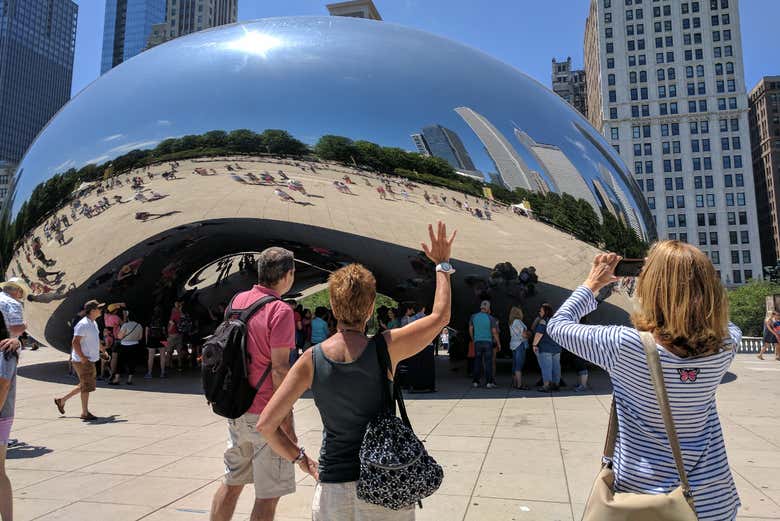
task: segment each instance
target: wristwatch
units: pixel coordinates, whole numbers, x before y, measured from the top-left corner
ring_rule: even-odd
[[[298,455],[292,462],[292,463],[296,464],[303,460],[306,456],[305,451],[303,447],[302,446],[299,450],[299,454]]]
[[[439,263],[436,267],[436,271],[451,275],[457,271],[454,268],[450,263],[446,262],[441,262],[443,263]]]

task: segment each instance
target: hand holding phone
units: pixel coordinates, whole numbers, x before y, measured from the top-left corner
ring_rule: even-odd
[[[638,277],[645,263],[645,259],[621,259],[615,267],[614,274],[617,277]]]

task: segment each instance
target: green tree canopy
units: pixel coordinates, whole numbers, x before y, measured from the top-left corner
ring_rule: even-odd
[[[766,309],[766,297],[776,294],[780,294],[780,284],[767,281],[752,280],[740,287],[728,291],[730,317],[731,321],[739,327],[745,336],[762,336]]]

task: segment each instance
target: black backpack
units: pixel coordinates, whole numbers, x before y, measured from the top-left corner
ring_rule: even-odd
[[[240,417],[250,408],[257,393],[272,370],[270,362],[256,386],[249,383],[248,372],[250,357],[246,350],[247,336],[247,324],[251,317],[266,304],[278,299],[273,296],[267,296],[260,299],[247,308],[240,310],[232,310],[232,300],[225,313],[225,319],[203,345],[202,354],[202,383],[205,396],[214,413],[227,418],[234,419]]]

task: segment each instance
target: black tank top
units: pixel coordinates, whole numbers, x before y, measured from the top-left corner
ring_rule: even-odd
[[[360,471],[359,452],[368,422],[380,412],[382,405],[382,384],[375,340],[371,338],[361,356],[352,362],[336,362],[328,359],[322,351],[321,344],[317,344],[313,349],[314,372],[312,390],[315,403],[320,413],[323,425],[323,439],[319,462],[319,471],[320,481],[326,483],[340,483],[358,480]]]

